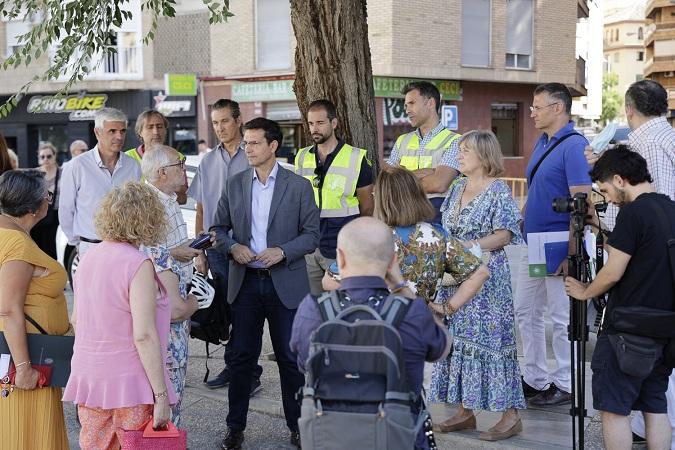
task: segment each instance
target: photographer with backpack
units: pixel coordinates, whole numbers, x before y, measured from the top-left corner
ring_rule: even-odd
[[[382,221],[363,216],[345,225],[338,235],[337,259],[341,282],[340,289],[324,294],[318,300],[309,294],[300,305],[294,321],[290,346],[297,357],[299,367],[306,375],[302,413],[299,423],[303,450],[316,449],[314,442],[320,440],[323,449],[429,449],[421,426],[427,417],[421,399],[424,361],[437,361],[446,356],[451,347],[451,340],[440,320],[434,318],[427,305],[410,290],[400,271],[391,231]],[[453,275],[464,282],[453,298],[459,306],[470,300],[481,287],[488,274],[487,270],[477,258],[467,253],[466,258],[454,258]]]

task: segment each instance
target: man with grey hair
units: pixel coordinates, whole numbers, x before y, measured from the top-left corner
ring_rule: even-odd
[[[141,169],[133,159],[122,153],[127,131],[127,117],[122,111],[112,108],[103,108],[96,113],[94,131],[98,141],[97,145],[90,151],[73,160],[63,167],[60,186],[59,219],[63,231],[67,236],[69,245],[77,246],[80,257],[93,245],[101,242],[94,226],[94,216],[103,197],[113,188],[121,185],[128,181],[139,181],[141,177]]]
[[[164,205],[169,227],[166,240],[160,244],[169,249],[171,256],[179,262],[185,279],[189,280],[192,274],[192,260],[204,251],[193,249],[189,245],[187,226],[177,201],[176,190],[183,185],[184,173],[184,162],[178,151],[168,145],[156,144],[146,149],[141,164],[142,172],[146,182],[156,190],[157,194]]]
[[[88,151],[89,147],[86,141],[79,139],[71,143],[69,148],[71,156],[71,159],[84,153]]]

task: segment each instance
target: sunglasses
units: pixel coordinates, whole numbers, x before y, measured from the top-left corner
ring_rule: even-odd
[[[314,174],[315,176],[312,181],[312,185],[317,189],[321,189],[323,184],[324,179],[324,175],[322,171],[321,172],[321,167],[317,166],[314,170]]]
[[[50,154],[46,154],[48,155],[41,155],[40,154],[39,159],[43,160],[46,159],[52,159],[54,155]]]
[[[47,191],[45,198],[47,200],[48,204],[52,204],[54,199],[54,193],[50,191]]]

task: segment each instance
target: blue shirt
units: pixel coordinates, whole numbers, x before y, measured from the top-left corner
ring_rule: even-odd
[[[580,135],[575,135],[567,138],[554,149],[542,162],[528,187],[528,196],[524,220],[525,239],[528,233],[564,231],[569,229],[570,215],[556,212],[552,210],[552,202],[555,197],[570,197],[569,187],[574,186],[590,186],[591,182],[589,174],[590,168],[584,155],[584,149],[588,144],[586,138]],[[574,132],[573,122],[571,121],[550,138],[546,134],[542,134],[535,146],[526,171],[526,176],[529,182],[533,168],[549,148],[564,135]]]
[[[251,231],[250,248],[256,255],[267,249],[267,234],[269,215],[274,189],[277,174],[279,165],[276,162],[267,179],[267,183],[263,184],[259,179],[255,168],[253,172],[251,198]],[[254,267],[265,268],[264,264],[258,261],[254,261],[249,264],[250,267]]]
[[[231,157],[221,142],[217,147],[204,155],[186,194],[202,205],[203,211],[203,230],[209,230],[213,223],[220,197],[225,187],[228,178],[249,168],[249,164],[241,143],[235,154]]]

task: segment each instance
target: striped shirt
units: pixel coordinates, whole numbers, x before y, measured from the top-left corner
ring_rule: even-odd
[[[181,210],[177,202],[175,193],[168,195],[151,184],[146,182],[157,194],[165,210],[165,215],[168,225],[167,232],[163,241],[159,242],[159,246],[170,250],[180,245],[188,240],[187,226],[182,214]],[[186,285],[190,282],[192,275],[192,260],[184,262],[180,261],[176,261],[181,270],[180,278]]]
[[[675,131],[670,125],[665,117],[657,117],[646,122],[631,132],[628,137],[630,148],[638,153],[646,160],[648,169],[653,179],[652,186],[657,193],[668,195],[671,199],[675,201]],[[618,207],[610,203],[603,221],[610,230],[614,228]]]
[[[452,143],[449,149],[445,151],[439,164],[440,165],[448,166],[458,171],[459,169],[457,158],[459,150],[458,145],[459,139],[455,139]],[[426,145],[436,136],[445,129],[445,127],[440,121],[438,125],[424,136],[423,137],[419,128],[415,131],[420,141],[420,151],[424,150]],[[398,144],[395,144],[387,161],[388,164],[392,166],[396,166],[400,164],[401,156]]]

